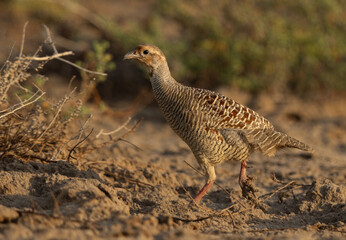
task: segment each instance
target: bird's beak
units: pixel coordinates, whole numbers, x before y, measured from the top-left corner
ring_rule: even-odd
[[[123,59],[123,60],[127,60],[134,59],[138,58],[138,55],[134,49],[133,51],[131,51],[126,54],[125,55]]]

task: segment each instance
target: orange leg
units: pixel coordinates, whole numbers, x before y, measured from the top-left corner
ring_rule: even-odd
[[[239,178],[239,184],[242,190],[243,188],[244,190],[244,186],[245,188],[247,178],[246,173],[247,164],[246,161],[242,161],[241,166]]]
[[[195,198],[194,200],[196,204],[197,203],[198,203],[206,193],[211,186],[213,185],[214,181],[213,179],[211,182],[205,184],[204,187],[203,187]]]

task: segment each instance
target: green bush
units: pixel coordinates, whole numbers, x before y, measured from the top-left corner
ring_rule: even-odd
[[[317,91],[322,89],[335,90],[346,90],[346,22],[344,18],[346,7],[342,0],[302,0],[298,1],[286,0],[267,0],[257,1],[247,0],[239,1],[235,0],[203,1],[192,0],[188,1],[180,0],[158,0],[150,3],[143,9],[137,9],[139,17],[131,11],[120,23],[100,12],[95,13],[91,8],[89,13],[85,10],[80,1],[63,1],[57,9],[66,8],[65,11],[59,11],[48,21],[58,21],[64,18],[60,15],[66,13],[69,19],[76,16],[85,20],[89,24],[98,29],[119,49],[124,50],[116,54],[122,54],[141,43],[149,43],[157,45],[165,52],[174,76],[178,79],[203,87],[213,87],[223,84],[234,86],[250,91],[273,90],[282,89],[301,94]],[[35,13],[40,12],[41,17],[48,14],[41,13],[47,11],[44,5],[36,4],[41,9],[37,9],[30,15],[36,17]],[[11,0],[19,6],[23,6],[20,0]],[[124,1],[124,12],[129,7]],[[29,1],[32,2],[41,2],[41,0]],[[73,30],[75,36],[79,34]]]
[[[165,52],[173,68],[175,76],[195,82],[198,86],[211,87],[221,84],[228,84],[252,91],[275,88],[289,88],[292,92],[302,93],[324,89],[341,90],[346,89],[346,68],[345,64],[346,50],[346,26],[343,16],[346,7],[337,0],[325,0],[311,1],[307,0],[295,1],[286,0],[278,1],[271,0],[261,1],[202,1],[165,0],[157,1],[147,23],[142,25],[134,21],[133,27],[126,30],[117,30],[117,35],[121,34],[120,43],[128,48],[135,43],[149,42],[159,45]],[[178,33],[173,37],[169,34],[165,34],[167,28],[175,28]]]

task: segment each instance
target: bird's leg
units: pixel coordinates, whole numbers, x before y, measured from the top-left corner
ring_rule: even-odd
[[[213,184],[216,178],[214,166],[209,165],[207,161],[207,159],[202,159],[200,163],[201,166],[205,173],[206,177],[206,183],[197,195],[194,200],[195,203],[198,203],[208,190]]]
[[[212,180],[212,181],[208,183],[208,182],[206,183],[195,198],[194,201],[196,203],[198,203],[201,199],[206,193],[208,190],[213,184],[215,180]]]
[[[257,190],[251,182],[254,179],[251,177],[247,177],[246,172],[247,165],[246,161],[242,161],[241,166],[239,178],[239,184],[242,190],[242,196],[250,200],[256,198],[255,192],[257,191]]]

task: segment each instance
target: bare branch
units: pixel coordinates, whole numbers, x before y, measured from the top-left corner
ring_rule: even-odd
[[[122,138],[119,138],[119,141],[122,141],[130,145],[136,149],[136,150],[143,151],[143,149],[142,149],[136,145],[129,141]]]
[[[52,40],[51,34],[49,28],[48,29],[47,25],[43,24],[44,27],[46,31],[48,43],[51,45],[55,54],[58,54],[58,52],[53,41]]]
[[[121,136],[118,138],[114,139],[110,141],[107,141],[96,146],[94,146],[85,151],[85,153],[88,152],[95,151],[93,150],[99,149],[106,146],[119,141],[124,141],[123,139],[129,135],[130,134],[134,132],[136,132],[135,131],[139,125],[141,121],[142,120],[138,120],[133,127],[126,132]]]
[[[17,104],[18,105],[14,105],[15,108],[11,111],[4,114],[0,116],[0,119],[5,117],[16,112],[17,111],[35,102],[42,97],[45,93],[40,90],[41,91],[37,91],[33,96],[32,95],[29,99]],[[7,109],[2,111],[3,112],[9,111],[11,109]],[[40,92],[42,93],[38,96],[35,96]],[[31,99],[34,98],[33,100]]]
[[[85,127],[92,116],[93,115],[89,115],[89,116],[85,122],[84,123],[79,130],[79,131],[78,135],[75,136],[71,138],[66,142],[59,148],[58,148],[56,153],[51,157],[50,161],[55,161],[55,160],[60,153],[64,147],[72,141],[77,139],[77,143],[79,142],[83,134],[85,135]]]
[[[73,157],[72,154],[73,153],[75,152],[75,148],[85,141],[92,133],[94,129],[91,129],[91,130],[88,135],[83,138],[83,139],[78,142],[77,143],[69,152],[68,158],[67,160],[70,164],[70,158],[77,159]]]
[[[281,187],[270,193],[260,196],[259,198],[264,198],[262,199],[266,200],[272,197],[277,193],[284,189],[297,184],[296,183],[295,181],[290,181],[290,182]]]
[[[120,131],[125,128],[125,129],[129,130],[126,127],[131,120],[133,118],[129,117],[127,121],[119,127],[116,129],[110,132],[106,133],[105,134],[104,129],[101,129],[99,133],[96,136],[96,138],[98,138],[102,135],[106,136],[111,135]]]
[[[25,40],[26,30],[28,24],[28,20],[24,25],[23,29],[22,38],[21,46],[19,56],[19,58],[21,58],[23,53]]]
[[[53,59],[57,59],[61,60],[61,58],[59,57],[71,55],[75,54],[71,51],[66,51],[68,52],[58,53],[57,53],[51,56],[39,57],[32,56],[30,57],[25,57],[25,59],[27,59],[35,61],[48,61]]]
[[[105,73],[98,72],[89,70],[79,66],[78,65],[60,57],[61,56],[59,56],[55,58],[70,65],[85,72],[92,73],[90,74],[95,74],[103,76],[107,76],[107,74]],[[43,25],[45,29],[46,30],[48,43],[52,48],[54,52],[54,55],[52,56],[55,56],[59,54],[52,39],[51,34],[49,28],[45,25]],[[48,58],[47,60],[49,60]]]
[[[143,185],[149,187],[155,188],[155,186],[149,183],[135,179],[132,178],[124,175],[122,174],[112,172],[105,169],[100,168],[96,166],[92,166],[92,164],[90,167],[100,171],[102,171],[108,175],[109,175],[117,179],[119,178],[119,177],[124,179],[124,180],[128,182],[133,183],[140,185]]]
[[[48,126],[39,136],[35,141],[36,142],[44,135],[52,125],[55,121],[62,109],[62,108],[68,99],[70,99],[71,96],[76,89],[76,88],[72,90],[69,95],[64,97],[63,101],[59,107],[59,108],[54,117]],[[35,146],[36,143],[33,145]]]
[[[59,60],[64,62],[70,65],[83,71],[86,72],[93,74],[95,74],[103,76],[107,76],[107,74],[105,73],[98,72],[89,70],[85,68],[81,67],[76,64],[69,61],[65,59],[59,57],[56,59],[60,59]]]
[[[4,64],[1,66],[0,71],[1,72],[2,72],[6,65],[6,63],[8,63],[10,58],[12,55],[15,44],[16,43],[12,44],[12,46],[7,58],[5,62],[4,60]]]

